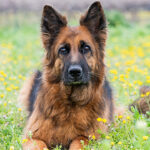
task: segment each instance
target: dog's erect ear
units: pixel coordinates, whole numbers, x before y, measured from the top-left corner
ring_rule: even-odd
[[[96,1],[98,2],[95,2],[91,5],[86,14],[86,15],[81,17],[80,21],[80,25],[86,26],[91,32],[97,33],[97,32],[106,28],[106,21],[103,9],[100,3],[101,2]]]
[[[45,48],[47,49],[51,48],[48,46],[52,45],[53,42],[60,31],[61,28],[66,26],[67,24],[66,18],[63,16],[62,16],[50,6],[46,6],[48,5],[44,6],[43,11],[42,19],[41,21],[41,25],[42,37],[44,45]]]

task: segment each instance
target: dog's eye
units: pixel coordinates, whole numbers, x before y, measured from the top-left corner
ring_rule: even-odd
[[[83,54],[85,54],[91,51],[91,49],[89,45],[82,45],[80,49],[80,52]]]
[[[61,47],[59,50],[59,54],[66,55],[70,52],[70,47],[66,45],[66,46]]]

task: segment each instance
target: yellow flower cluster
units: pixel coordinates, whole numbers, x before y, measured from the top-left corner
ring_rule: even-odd
[[[9,50],[13,49],[13,44],[11,43],[2,43],[0,46],[3,48],[9,49]]]
[[[7,76],[4,72],[5,71],[0,71],[0,75],[4,77],[8,77]]]
[[[130,121],[131,119],[129,115],[128,117],[127,115],[126,120],[122,118],[126,118],[121,115],[120,116],[119,114],[118,119],[123,121],[121,122],[124,124],[126,124],[126,121]]]
[[[145,94],[141,94],[141,97],[149,96],[150,94],[150,92],[146,92]]]
[[[107,121],[107,119],[104,119],[99,117],[98,119],[97,117],[97,121],[100,122],[106,123]]]

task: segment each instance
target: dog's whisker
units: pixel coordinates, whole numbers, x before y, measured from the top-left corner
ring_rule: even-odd
[[[96,73],[90,72],[89,72],[90,75],[95,77],[99,77],[101,75]]]

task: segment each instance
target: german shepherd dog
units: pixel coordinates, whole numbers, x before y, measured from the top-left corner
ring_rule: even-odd
[[[64,149],[75,150],[83,149],[80,140],[84,141],[84,144],[88,144],[88,139],[90,135],[95,135],[96,139],[100,138],[97,132],[97,128],[104,132],[107,131],[107,125],[104,123],[96,121],[98,117],[105,118],[109,124],[113,119],[114,105],[111,88],[106,78],[105,71],[104,57],[105,49],[105,45],[107,37],[107,24],[103,9],[100,2],[94,2],[89,8],[85,15],[82,16],[80,20],[80,25],[76,27],[71,27],[67,26],[67,22],[65,17],[61,15],[50,6],[44,6],[41,24],[41,36],[45,50],[45,54],[42,71],[35,72],[26,82],[20,94],[20,100],[24,102],[24,107],[26,104],[29,115],[26,126],[24,130],[24,138],[29,139],[23,146],[24,150],[41,150],[44,148],[51,149],[61,144]],[[32,137],[29,136],[29,132],[32,133]]]

